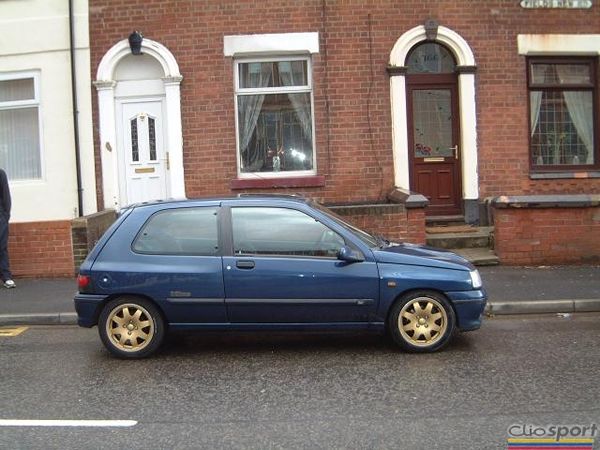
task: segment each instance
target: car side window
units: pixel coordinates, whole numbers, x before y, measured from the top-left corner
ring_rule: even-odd
[[[135,240],[132,247],[135,252],[149,254],[180,255],[196,255],[213,256],[219,253],[218,238],[218,227],[217,208],[209,207],[198,207],[194,208],[180,208],[166,210],[153,214],[142,228]]]
[[[232,219],[234,254],[241,254],[326,257],[336,257],[339,250],[345,243],[343,237],[320,222],[304,213],[293,209],[268,207],[234,207],[232,211]]]

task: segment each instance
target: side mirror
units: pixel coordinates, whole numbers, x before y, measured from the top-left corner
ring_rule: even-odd
[[[349,263],[360,262],[364,261],[364,257],[362,253],[347,246],[343,246],[338,252],[337,257],[338,259]]]

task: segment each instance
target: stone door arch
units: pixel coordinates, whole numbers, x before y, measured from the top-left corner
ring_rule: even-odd
[[[433,34],[422,25],[406,32],[397,40],[390,54],[388,72],[390,76],[390,92],[392,116],[393,150],[395,187],[410,190],[410,167],[408,141],[408,127],[406,69],[406,60],[409,53],[417,44],[427,41],[433,41],[442,44],[452,52],[457,64],[456,69],[458,76],[458,102],[461,127],[459,141],[461,151],[462,189],[466,222],[476,221],[478,216],[477,202],[479,195],[478,182],[476,106],[475,99],[475,60],[471,48],[461,36],[452,30],[442,26],[437,26]]]
[[[128,58],[137,58],[131,52],[128,40],[123,40],[114,45],[103,57],[98,68],[95,84],[98,94],[98,106],[100,137],[100,150],[102,169],[102,180],[104,203],[104,208],[119,208],[125,206],[126,200],[123,196],[123,181],[119,153],[123,151],[118,132],[120,118],[118,112],[121,99],[125,98],[157,96],[163,98],[164,108],[163,114],[168,120],[164,130],[164,145],[167,150],[167,164],[169,172],[167,180],[168,196],[174,198],[185,198],[185,192],[182,138],[180,84],[182,79],[177,62],[171,52],[163,45],[149,39],[143,39],[141,49],[144,58],[150,58],[155,62],[147,67],[154,67],[147,83],[141,83],[137,92],[125,89],[126,83],[117,76],[117,67]]]

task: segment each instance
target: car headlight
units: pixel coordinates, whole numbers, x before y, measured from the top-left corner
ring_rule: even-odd
[[[478,270],[472,270],[471,272],[470,270],[470,275],[473,289],[478,289],[482,287],[482,280]]]

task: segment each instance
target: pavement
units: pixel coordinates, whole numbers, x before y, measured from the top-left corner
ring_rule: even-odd
[[[552,266],[530,267],[491,266],[479,268],[489,297],[487,311],[489,315],[560,313],[567,314],[577,312],[600,312],[600,266]],[[61,279],[16,279],[17,288],[13,289],[0,288],[0,325],[32,325],[77,324],[77,318],[74,308],[73,298],[77,290],[76,278]]]

